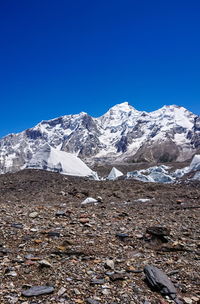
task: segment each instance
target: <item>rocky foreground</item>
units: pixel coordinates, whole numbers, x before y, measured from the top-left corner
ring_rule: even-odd
[[[174,303],[170,296],[162,295],[162,285],[154,292],[147,282],[144,270],[146,265],[155,266],[166,274],[177,292],[176,303],[200,303],[200,183],[196,182],[191,183],[184,181],[180,184],[171,184],[167,185],[144,183],[133,180],[103,181],[92,181],[85,179],[69,177],[49,172],[33,170],[27,170],[16,173],[1,175],[0,180],[0,273],[1,277],[0,304],[15,303],[31,304],[48,303],[64,303],[68,304],[85,303],[95,304],[102,303],[119,303],[124,304],[128,303],[155,304]],[[80,204],[88,197],[93,197],[99,201],[95,204]]]

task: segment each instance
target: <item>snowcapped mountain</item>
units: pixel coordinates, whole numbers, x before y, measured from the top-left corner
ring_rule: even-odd
[[[67,115],[54,119],[41,122],[34,127],[17,134],[11,134],[5,137],[0,140],[0,173],[19,170],[28,163],[44,144],[48,143],[53,148],[57,150],[72,153],[87,161],[120,161],[125,159],[135,161],[182,161],[191,158],[194,154],[200,150],[200,117],[179,106],[165,106],[158,110],[153,112],[138,111],[126,102],[113,106],[109,111],[99,118],[94,118],[86,113],[82,112],[76,115]]]

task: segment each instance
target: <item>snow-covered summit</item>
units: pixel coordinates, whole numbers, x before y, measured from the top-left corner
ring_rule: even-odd
[[[112,107],[107,111],[109,112],[129,112],[134,110],[137,111],[137,110],[126,101],[124,102],[123,102],[119,104],[117,104]]]
[[[178,106],[174,105],[169,105],[171,106],[164,106],[160,109],[153,112],[149,113],[151,117],[153,117],[159,119],[165,120],[166,124],[170,119],[170,122],[175,124],[186,128],[190,128],[192,127],[194,122],[193,117],[194,119],[194,114],[189,111],[183,107]]]
[[[186,109],[175,105],[162,107],[162,108],[152,112],[138,111],[126,102],[114,106],[103,115],[97,118],[92,117],[88,114],[84,112],[73,115],[66,115],[50,120],[45,120],[41,122],[34,127],[17,134],[11,134],[5,137],[0,140],[0,173],[18,170],[27,164],[46,142],[54,149],[71,153],[85,160],[90,161],[115,160],[120,161],[126,159],[130,159],[136,161],[159,161],[163,162],[176,160],[180,161],[185,160],[190,158],[200,150],[200,117],[192,113]]]
[[[127,123],[131,120],[138,116],[140,113],[140,111],[137,111],[135,108],[128,104],[128,102],[124,102],[120,104],[118,104],[112,107],[103,115],[97,119],[96,120],[99,125],[104,129],[111,127],[115,127],[127,122]]]

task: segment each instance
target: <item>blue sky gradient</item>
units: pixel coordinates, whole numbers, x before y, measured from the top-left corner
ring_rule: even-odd
[[[103,0],[99,1],[83,0],[72,1],[64,0],[9,0],[0,2],[0,98],[1,104],[0,137],[13,132],[18,132],[33,126],[40,121],[57,117],[66,114],[73,114],[84,111],[96,117],[101,115],[114,105],[126,101],[139,110],[153,111],[167,104],[175,104],[183,106],[195,113],[200,115],[200,1],[194,0],[188,1],[136,0]]]

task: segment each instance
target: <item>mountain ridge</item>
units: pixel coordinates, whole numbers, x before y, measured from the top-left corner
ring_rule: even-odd
[[[15,134],[12,133],[0,139],[0,173],[10,172],[18,170],[31,159],[41,146],[47,143],[54,148],[63,151],[75,154],[88,162],[100,162],[104,160],[113,162],[126,160],[139,162],[142,161],[182,161],[191,158],[200,148],[200,116],[196,115],[184,108],[176,105],[165,106],[155,111],[150,112],[142,111],[138,111],[127,102],[123,102],[112,107],[104,114],[96,118],[91,116],[85,112],[61,116],[50,120],[43,120],[35,126]]]

